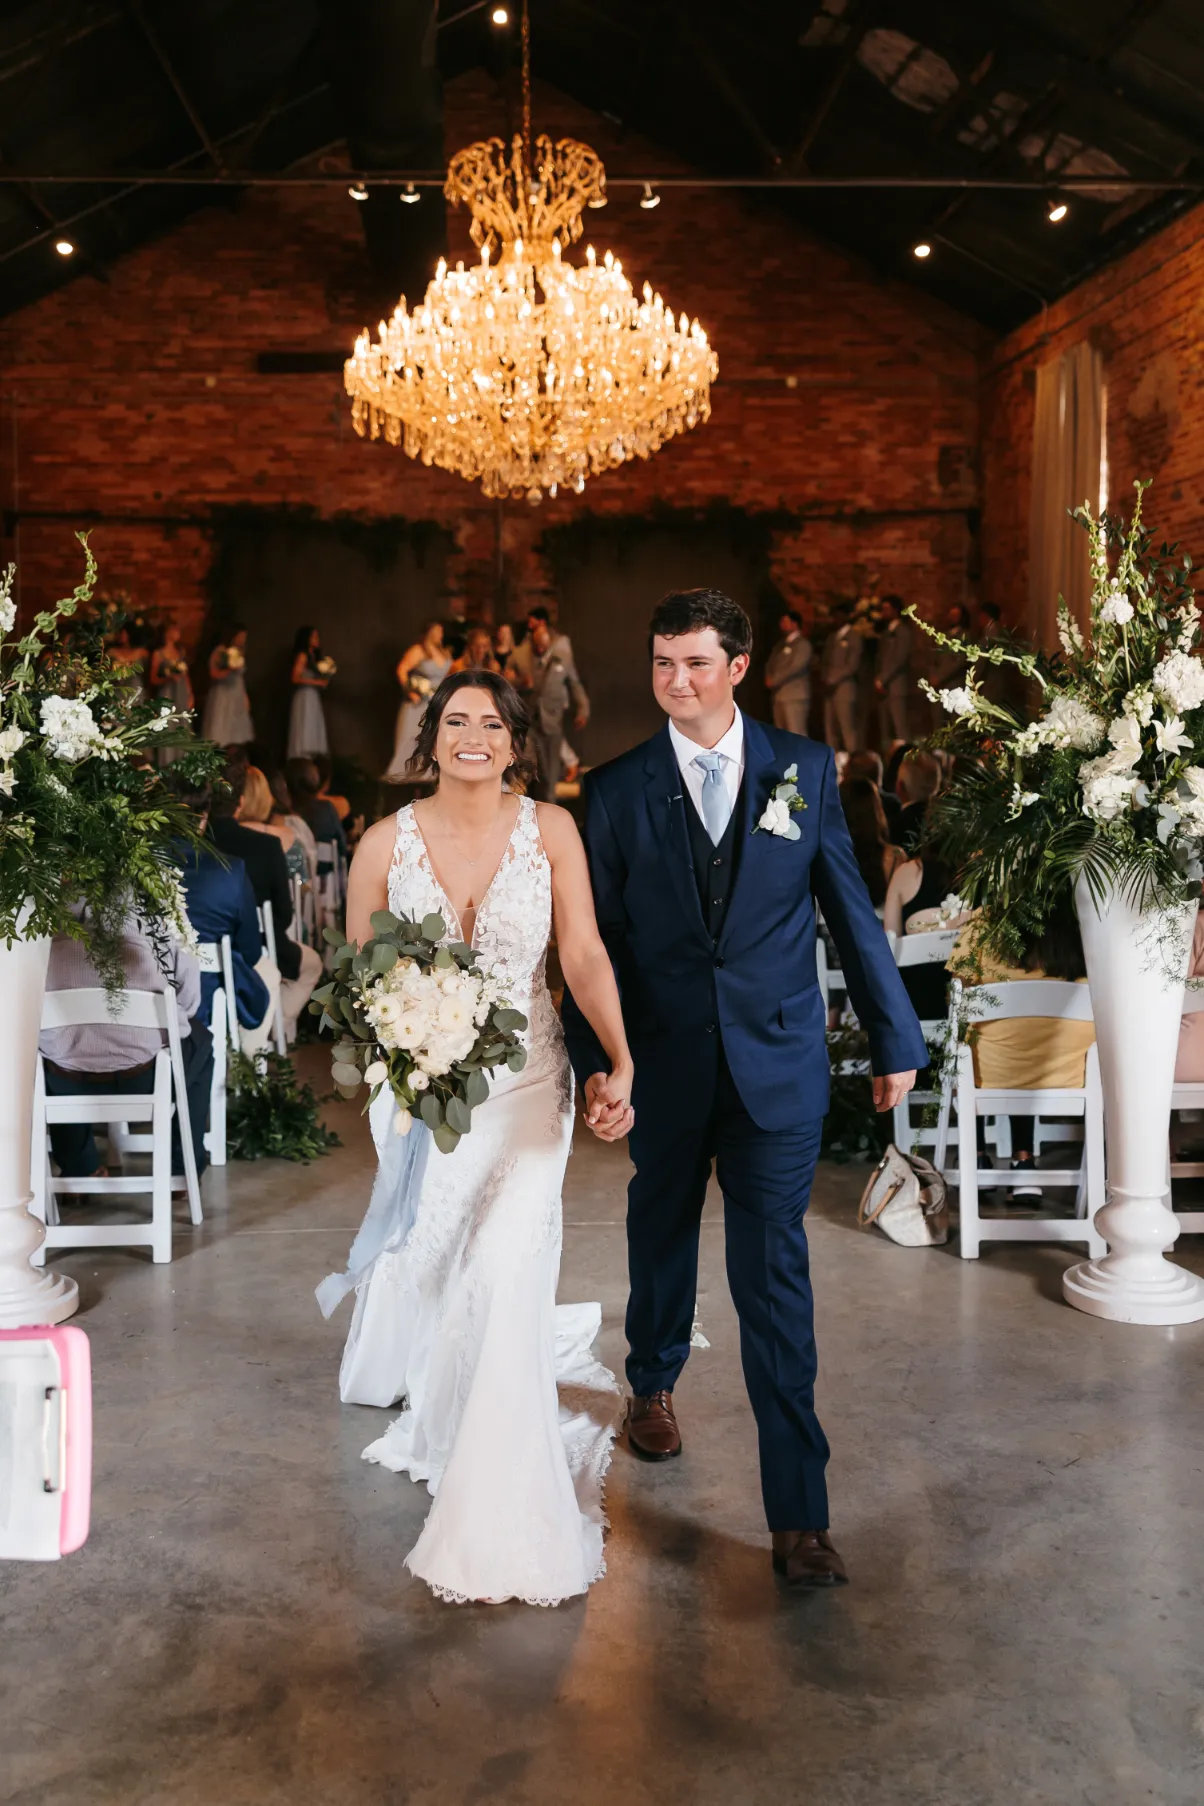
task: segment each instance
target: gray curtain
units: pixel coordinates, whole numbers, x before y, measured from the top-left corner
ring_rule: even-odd
[[[1089,616],[1090,578],[1087,535],[1067,511],[1087,501],[1095,514],[1100,509],[1103,465],[1104,401],[1103,363],[1099,351],[1083,341],[1037,369],[1030,522],[1029,621],[1034,640],[1048,648],[1055,646],[1058,597],[1065,599],[1073,616],[1083,624]]]

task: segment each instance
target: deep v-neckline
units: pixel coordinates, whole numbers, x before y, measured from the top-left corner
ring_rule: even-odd
[[[421,856],[433,885],[438,892],[455,926],[457,940],[464,942],[461,917],[439,876],[432,853],[412,804],[408,804],[408,809],[412,826],[417,838]],[[515,836],[523,815],[524,798],[520,797],[514,821],[498,863],[475,908],[472,937],[467,944],[476,952],[476,934],[484,909],[498,879],[509,861]]]

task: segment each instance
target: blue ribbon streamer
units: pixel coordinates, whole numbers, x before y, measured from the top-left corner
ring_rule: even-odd
[[[408,1135],[398,1136],[389,1123],[367,1212],[351,1248],[344,1273],[331,1273],[316,1289],[315,1295],[324,1318],[329,1318],[345,1296],[359,1284],[381,1253],[403,1245],[413,1227],[432,1139],[429,1129],[416,1117]]]

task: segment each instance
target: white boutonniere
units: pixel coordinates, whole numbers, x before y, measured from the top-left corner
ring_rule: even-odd
[[[791,819],[792,814],[807,807],[797,788],[797,765],[792,764],[783,772],[783,781],[776,786],[752,832],[761,830],[792,841],[800,838],[801,830]]]

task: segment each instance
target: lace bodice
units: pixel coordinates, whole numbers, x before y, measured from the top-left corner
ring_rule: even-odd
[[[546,954],[552,927],[552,871],[539,834],[536,802],[523,796],[508,845],[497,870],[477,908],[472,943],[483,965],[503,979],[509,1002],[528,1016],[528,1069],[544,1070],[548,1054],[563,1058],[563,1042],[546,983]],[[461,933],[458,915],[437,878],[410,804],[398,811],[395,847],[388,879],[388,908],[418,919],[432,910],[442,914],[450,932]]]

